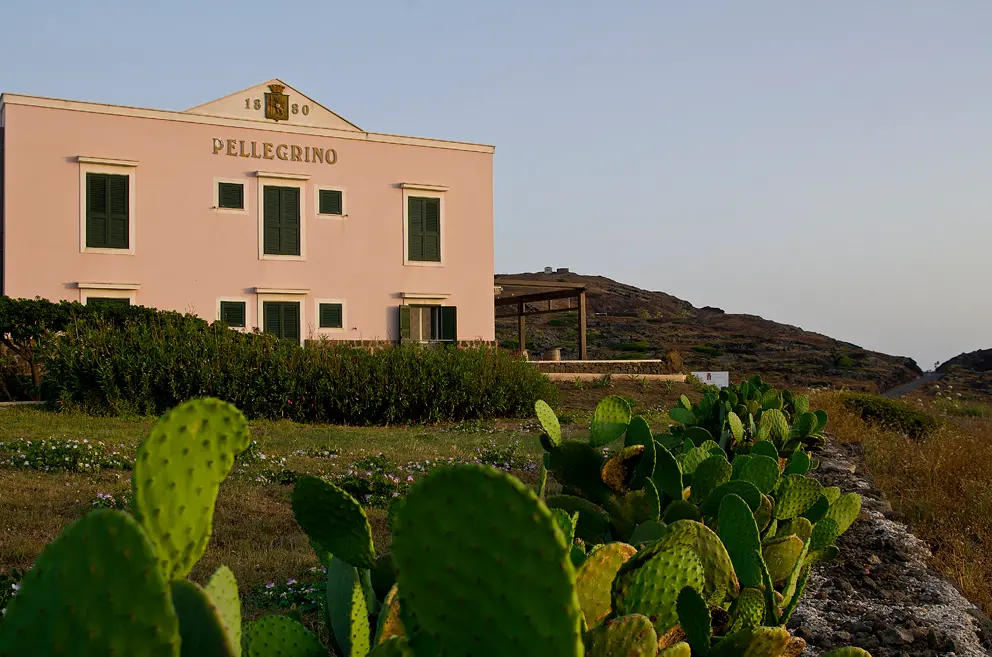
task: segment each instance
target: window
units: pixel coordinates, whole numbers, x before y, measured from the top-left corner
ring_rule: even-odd
[[[420,342],[438,342],[453,343],[457,341],[457,319],[456,306],[447,306],[406,305],[400,307],[400,331],[401,341]]]
[[[103,307],[126,307],[130,306],[130,301],[128,298],[94,297],[87,297],[86,302],[86,306]]]
[[[340,303],[319,303],[319,328],[343,328],[343,305]]]
[[[300,221],[300,198],[301,192],[299,187],[287,187],[265,186],[263,196],[263,230],[264,254],[297,256],[301,256]]]
[[[335,189],[318,189],[318,215],[328,215],[341,216],[344,214],[343,207],[343,191]]]
[[[87,172],[85,176],[86,186],[86,215],[85,236],[87,248],[112,249],[129,249],[129,176],[125,175]]]
[[[220,301],[219,319],[230,327],[239,328],[244,328],[246,325],[246,303],[243,301]]]
[[[423,262],[441,262],[440,212],[440,199],[435,197],[421,197],[409,196],[408,201],[408,260]]]
[[[244,192],[245,188],[244,184],[231,182],[218,182],[217,197],[217,207],[223,209],[232,209],[241,210],[245,209],[244,200],[245,196]]]
[[[282,339],[299,344],[300,338],[300,302],[263,302],[264,332],[271,333]]]

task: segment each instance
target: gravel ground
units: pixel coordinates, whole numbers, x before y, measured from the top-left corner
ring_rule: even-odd
[[[803,655],[818,656],[835,647],[846,645],[862,647],[876,657],[930,657],[953,655],[981,657],[992,654],[992,623],[950,583],[929,565],[930,553],[925,543],[910,533],[865,470],[860,446],[840,444],[832,440],[820,455],[821,463],[813,475],[826,486],[840,486],[843,492],[859,492],[863,497],[862,513],[858,520],[838,541],[840,556],[833,561],[815,568],[810,578],[804,598],[789,623],[790,630],[807,641],[808,646]]]

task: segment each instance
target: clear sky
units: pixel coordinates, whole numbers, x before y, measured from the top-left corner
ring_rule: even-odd
[[[838,0],[831,2],[541,2],[535,1],[275,2],[115,2],[0,2],[0,91],[183,110],[277,76],[367,130],[495,144],[496,271],[537,271],[548,265],[612,278],[732,312],[757,314],[889,353],[912,356],[924,368],[964,351],[992,347],[992,1]]]

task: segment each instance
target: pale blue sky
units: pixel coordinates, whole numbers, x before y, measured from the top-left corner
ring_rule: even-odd
[[[831,2],[427,2],[91,2],[1,3],[0,91],[180,110],[278,76],[367,130],[495,144],[496,271],[535,271],[549,265],[607,277],[733,312],[753,313],[890,353],[912,356],[925,368],[962,351],[992,347],[992,222],[992,1],[838,0]]]

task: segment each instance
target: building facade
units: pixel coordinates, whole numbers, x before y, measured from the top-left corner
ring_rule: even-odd
[[[196,314],[209,321],[220,319],[235,327],[268,331],[295,342],[318,337],[364,343],[401,340],[459,342],[494,341],[493,278],[493,146],[365,132],[280,80],[273,80],[182,112],[4,94],[0,98],[0,219],[2,230],[0,289],[6,296],[100,303],[129,303]]]

